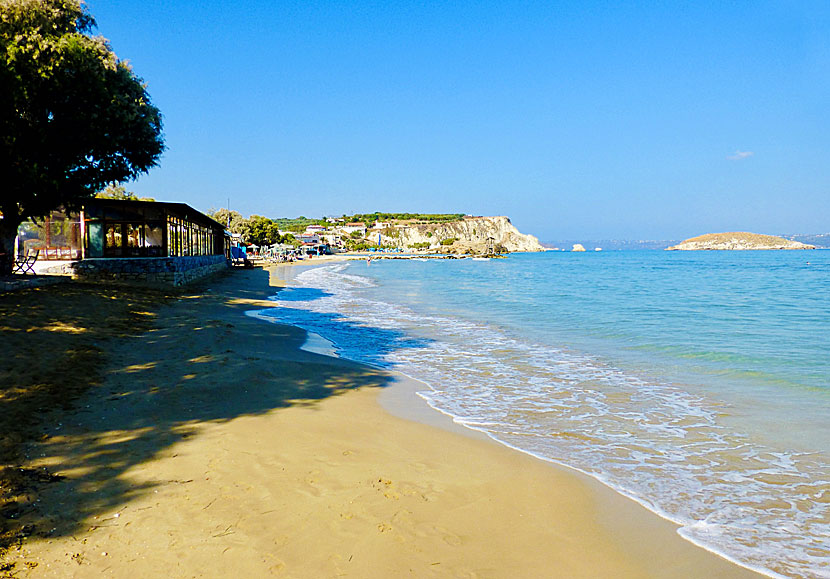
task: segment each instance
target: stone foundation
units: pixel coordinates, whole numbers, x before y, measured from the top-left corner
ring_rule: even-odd
[[[114,283],[130,285],[174,287],[181,286],[228,268],[228,263],[224,255],[212,255],[208,256],[192,256],[149,258],[102,258],[88,259],[72,263],[71,267],[73,279],[97,283]]]

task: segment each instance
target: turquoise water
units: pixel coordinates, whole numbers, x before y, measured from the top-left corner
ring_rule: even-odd
[[[587,473],[679,524],[685,538],[751,567],[782,576],[830,577],[830,302],[830,252],[641,252],[515,254],[504,260],[382,260],[338,263],[300,271],[290,287],[273,298],[281,306],[267,312],[276,319],[301,326],[330,340],[340,356],[400,370],[431,386],[423,395],[432,406],[510,446]]]

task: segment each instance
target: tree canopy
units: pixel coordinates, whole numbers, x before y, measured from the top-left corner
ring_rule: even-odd
[[[294,236],[290,234],[281,235],[279,231],[281,227],[278,221],[258,215],[251,215],[248,219],[236,211],[224,209],[210,209],[207,214],[220,223],[227,226],[229,231],[233,233],[239,233],[244,241],[261,246],[277,243],[296,243]]]
[[[123,200],[155,201],[155,199],[147,197],[140,197],[131,191],[127,191],[125,186],[113,183],[106,187],[103,191],[96,193],[95,197],[97,198]]]
[[[110,183],[130,180],[156,165],[164,149],[161,113],[151,102],[144,83],[124,61],[120,61],[105,38],[93,35],[95,20],[79,0],[0,0],[0,116],[0,182],[3,186],[0,202],[0,241],[8,252],[19,223],[26,219],[36,219],[59,207],[74,208]]]

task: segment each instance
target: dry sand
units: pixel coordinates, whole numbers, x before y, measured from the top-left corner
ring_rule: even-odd
[[[306,333],[296,328],[267,323],[244,315],[245,311],[271,305],[262,301],[286,269],[239,271],[161,307],[149,332],[109,342],[103,379],[48,428],[48,436],[30,446],[27,466],[67,477],[40,485],[30,517],[38,531],[8,556],[15,576],[46,577],[339,577],[747,577],[755,575],[681,540],[674,526],[592,480],[454,429],[440,414],[427,412],[413,393],[419,384],[351,362],[300,350]]]

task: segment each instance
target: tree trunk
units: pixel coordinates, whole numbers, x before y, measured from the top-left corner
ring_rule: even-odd
[[[0,255],[0,271],[0,275],[7,275],[11,274],[14,261],[14,242],[17,235],[17,230],[22,220],[14,215],[4,215],[4,219],[0,219]]]

